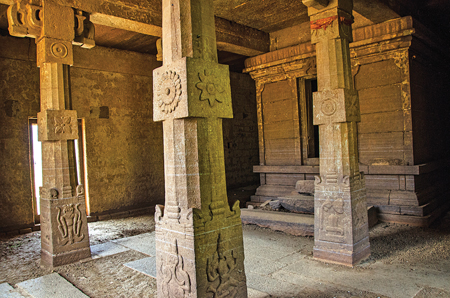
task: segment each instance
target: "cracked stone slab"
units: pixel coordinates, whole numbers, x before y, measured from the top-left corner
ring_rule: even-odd
[[[271,296],[268,294],[251,288],[247,288],[248,296],[248,298],[268,298]]]
[[[156,256],[156,252],[155,233],[151,232],[152,233],[147,233],[135,236],[120,239],[112,241],[117,244],[119,244],[128,248],[150,256]]]
[[[68,298],[90,298],[57,273],[53,273],[48,275],[22,282],[17,285],[20,290],[29,295],[35,298],[61,297]]]
[[[0,285],[0,298],[23,298],[25,297],[18,292],[12,286],[7,283],[3,283],[1,284]]]
[[[93,259],[99,258],[116,254],[131,250],[130,249],[130,248],[110,242],[105,243],[92,246],[91,247],[91,254]]]
[[[156,257],[147,257],[149,258],[145,258],[138,260],[126,263],[124,266],[137,271],[144,274],[156,279]]]

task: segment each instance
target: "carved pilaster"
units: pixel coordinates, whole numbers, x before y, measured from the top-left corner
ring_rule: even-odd
[[[349,44],[352,40],[351,26],[353,19],[351,13],[353,4],[351,0],[333,1],[325,7],[321,8],[310,3],[315,1],[302,0],[304,4],[309,6],[308,10],[311,20],[312,43],[316,45],[318,85],[318,92],[314,92],[314,124],[319,125],[320,147],[320,176],[316,177],[315,186],[315,236],[314,257],[320,260],[352,266],[370,254],[365,184],[363,174],[359,172],[357,136],[357,122],[361,121],[358,94],[354,87],[350,57]]]
[[[222,118],[232,118],[231,93],[228,67],[217,63],[214,26],[213,3],[209,0],[172,1],[163,0],[163,66],[154,70],[154,121],[163,121],[165,178],[165,206],[157,206],[155,215],[156,227],[157,277],[158,297],[247,297],[247,292],[243,261],[244,257],[239,201],[230,209],[227,198],[224,161],[222,127]]]

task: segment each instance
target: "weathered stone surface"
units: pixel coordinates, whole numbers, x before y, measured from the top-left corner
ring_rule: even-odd
[[[271,211],[253,210],[249,210],[243,209],[241,212],[241,219],[244,224],[254,224],[259,226],[281,231],[292,235],[301,236],[314,236],[314,215],[297,214]]]
[[[155,215],[156,227],[156,261],[158,297],[247,297],[247,291],[244,267],[244,256],[239,204],[237,200],[230,211],[227,197],[223,149],[222,118],[232,118],[231,97],[228,68],[217,64],[217,59],[214,26],[213,2],[204,0],[180,1],[163,0],[163,67],[154,70],[154,120],[163,121],[164,139],[164,157],[166,196],[165,206],[157,206]]]
[[[316,191],[315,190],[314,180],[300,180],[296,182],[295,188],[298,193],[303,194],[312,194]]]
[[[311,20],[312,43],[316,45],[318,83],[318,92],[314,92],[314,124],[319,125],[320,143],[320,176],[316,177],[315,186],[314,213],[315,217],[314,232],[315,236],[314,257],[320,260],[338,263],[348,266],[352,266],[368,256],[370,252],[368,229],[368,220],[366,208],[366,193],[364,175],[359,172],[356,122],[361,121],[358,94],[354,88],[351,72],[349,42],[352,42],[351,24],[353,20],[351,15],[353,4],[353,0],[332,2],[326,8],[320,9],[316,4],[303,0],[304,4],[308,6],[308,10]]]
[[[314,196],[312,195],[299,194],[294,192],[291,196],[283,197],[279,197],[278,199],[283,207],[288,210],[292,212],[305,213],[309,213],[313,214],[314,212]]]

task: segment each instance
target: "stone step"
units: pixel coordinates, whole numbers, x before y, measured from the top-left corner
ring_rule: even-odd
[[[285,233],[297,236],[314,236],[314,214],[302,214],[286,212],[270,211],[255,209],[241,209],[241,219],[244,224],[254,224],[263,227],[285,232]],[[368,216],[369,228],[371,228],[378,223],[377,212],[375,207],[371,206],[367,208],[368,212]]]
[[[271,229],[285,232],[285,233],[297,236],[314,236],[314,215],[272,211],[268,211],[255,209],[253,210],[245,209],[241,209],[241,219],[244,224],[254,224],[262,227],[266,227]]]
[[[46,298],[50,297],[55,298],[90,298],[57,273],[53,273],[48,275],[22,282],[17,284],[17,287],[20,292],[25,295],[29,295],[29,297],[38,298]]]
[[[26,297],[21,294],[15,289],[10,285],[7,283],[4,283],[0,284],[0,298],[23,298]]]

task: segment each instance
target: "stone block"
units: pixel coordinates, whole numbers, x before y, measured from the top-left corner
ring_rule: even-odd
[[[83,259],[91,257],[89,242],[89,235],[85,210],[85,205],[84,196],[77,197],[54,199],[46,199],[41,197],[41,241],[42,263],[52,266],[58,266],[74,262]]]
[[[316,191],[315,190],[314,180],[300,180],[296,182],[295,188],[298,193],[307,194],[307,193],[312,194]]]
[[[38,140],[42,142],[43,141],[71,140],[78,139],[78,129],[77,112],[73,110],[45,110],[42,112],[38,113],[38,128],[39,126]]]
[[[336,89],[332,90],[327,90],[314,93],[314,105],[313,109],[314,115],[314,125],[322,125],[332,123],[357,122],[361,121],[358,94],[356,90],[340,89]]]
[[[154,121],[159,121],[167,119],[174,119],[190,117],[209,117],[232,118],[233,114],[231,102],[231,92],[228,66],[218,64],[213,62],[185,57],[156,69],[153,71],[155,95],[153,109],[153,117]]]
[[[60,63],[68,65],[73,65],[73,50],[71,41],[67,41],[56,39],[44,37],[37,44],[37,64],[39,68],[45,63]]]

